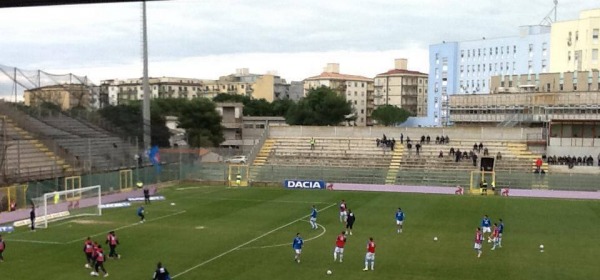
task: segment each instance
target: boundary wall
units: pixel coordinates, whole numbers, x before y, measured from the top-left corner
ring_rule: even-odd
[[[529,141],[533,140],[538,141],[543,140],[542,128],[484,127],[454,127],[426,128],[392,127],[373,127],[319,126],[274,126],[269,128],[269,136],[274,138],[291,137],[343,137],[366,138],[382,138],[384,133],[389,138],[395,138],[398,142],[402,133],[405,139],[409,136],[414,142],[423,135],[429,135],[434,142],[435,136],[448,136],[451,143],[453,139],[483,141],[490,140],[499,141],[503,140],[508,141]]]

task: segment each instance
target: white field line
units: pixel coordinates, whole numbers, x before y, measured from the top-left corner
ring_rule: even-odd
[[[138,222],[130,224],[110,230],[106,230],[92,235],[87,235],[90,237],[94,237],[105,234],[110,231],[116,231],[128,228],[142,224],[139,222]],[[187,212],[184,210],[170,214],[157,217],[158,218],[150,219],[146,220],[146,222],[150,222],[159,220],[173,216],[181,214]],[[87,237],[88,236],[81,238],[80,238],[63,243],[66,244],[71,244],[77,242],[84,241]]]
[[[281,243],[283,244],[270,245],[262,246],[248,247],[240,248],[239,250],[258,249],[263,249],[279,247],[286,246],[290,246],[290,243]],[[319,234],[318,235],[305,240],[304,241],[304,242],[308,242],[316,239],[322,236],[326,233],[327,230],[326,229],[323,225],[319,224],[316,224],[324,230]]]
[[[49,241],[30,240],[18,239],[5,239],[6,241],[13,242],[33,243],[40,244],[48,244],[61,245],[65,244],[63,242]]]
[[[239,245],[214,257],[196,265],[171,277],[173,279],[174,279],[185,274],[202,266],[222,257],[231,253],[266,236],[270,234],[295,223],[300,220],[304,219],[310,216],[309,214],[288,223],[284,225],[278,227],[250,240]],[[335,203],[321,209],[321,211],[325,210],[329,208],[338,205]]]
[[[232,201],[253,202],[264,202],[283,203],[304,204],[316,204],[314,205],[321,204],[325,204],[328,202],[319,202],[301,201],[297,201],[277,200],[271,200],[251,199],[240,199],[220,198],[197,198],[197,200],[207,200],[228,201]]]

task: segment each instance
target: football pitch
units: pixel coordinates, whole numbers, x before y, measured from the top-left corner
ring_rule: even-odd
[[[137,203],[127,208],[105,209],[102,216],[77,218],[50,223],[49,228],[31,232],[21,228],[12,234],[2,233],[6,241],[5,262],[0,263],[0,280],[47,279],[90,279],[90,269],[84,268],[83,240],[88,236],[104,245],[106,234],[114,229],[121,243],[117,250],[123,257],[118,260],[110,259],[104,264],[112,279],[150,279],[158,261],[162,261],[174,279],[468,279],[596,279],[600,273],[600,202],[586,201],[416,194],[311,190],[291,190],[280,188],[229,188],[184,184],[159,190],[166,200],[154,202],[146,207],[146,223],[140,224],[136,215]],[[478,259],[473,248],[475,230],[485,213],[495,222],[501,217],[505,224],[502,248],[492,251],[490,243],[484,243],[482,257]],[[338,203],[344,198],[356,217],[353,235],[348,237],[342,263],[332,261],[336,236],[345,228],[339,220]],[[377,246],[375,271],[362,272],[368,237],[373,237]],[[291,242],[298,231],[305,241],[300,263],[294,263]],[[403,233],[397,235],[394,214],[399,206],[406,214]],[[318,229],[312,230],[307,219],[313,204],[319,209]],[[544,253],[539,250],[539,244],[545,245]],[[334,274],[325,275],[329,269]]]

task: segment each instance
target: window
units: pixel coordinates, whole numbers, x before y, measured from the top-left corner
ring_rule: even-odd
[[[464,50],[461,50],[461,58],[464,58]]]
[[[567,57],[569,62],[571,61],[571,51],[568,51],[568,53]]]
[[[258,129],[264,129],[265,128],[265,124],[256,124],[255,128],[256,127]]]
[[[594,63],[598,61],[598,49],[592,49],[592,60]]]
[[[354,96],[357,96],[357,91],[355,91],[354,94]]]
[[[598,28],[594,29],[593,28],[592,37],[593,44],[598,44],[599,35],[600,31],[600,29],[596,29]]]
[[[546,72],[547,70],[547,64],[546,60],[542,60],[542,72]]]
[[[467,57],[470,57],[471,55],[471,50],[468,50],[467,53]]]
[[[364,109],[361,109],[361,114],[364,114]]]
[[[547,44],[548,43],[544,42],[542,44],[542,52],[543,56],[546,56],[547,54]]]
[[[578,31],[575,31],[575,41],[578,41]]]

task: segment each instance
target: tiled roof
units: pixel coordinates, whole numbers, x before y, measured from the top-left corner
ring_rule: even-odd
[[[324,72],[319,75],[308,78],[304,80],[328,80],[326,79],[333,80],[348,80],[357,81],[355,80],[362,81],[372,81],[372,79],[363,76],[353,75],[342,74],[329,72]]]
[[[383,73],[379,74],[376,76],[393,75],[400,75],[404,74],[409,75],[422,75],[427,76],[428,74],[416,71],[407,70],[401,69],[393,69]]]

